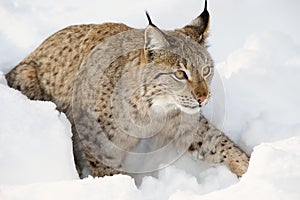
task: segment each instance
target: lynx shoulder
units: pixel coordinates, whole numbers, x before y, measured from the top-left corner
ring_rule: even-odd
[[[206,0],[203,12],[189,24],[182,28],[171,31],[165,31],[161,30],[153,24],[148,14],[149,25],[143,30],[134,29],[123,24],[112,23],[70,26],[54,34],[47,39],[34,51],[6,75],[9,86],[19,90],[33,100],[40,100],[53,101],[57,106],[58,110],[65,112],[72,125],[74,158],[81,178],[90,175],[97,176],[112,175],[118,173],[140,173],[156,169],[161,162],[171,162],[186,151],[196,155],[197,159],[201,159],[214,164],[225,164],[235,173],[240,176],[247,171],[249,157],[228,138],[205,119],[200,113],[200,108],[206,104],[210,97],[210,85],[214,72],[214,64],[205,44],[205,40],[208,34],[209,16]],[[176,152],[172,159],[158,158],[158,154],[163,155],[173,150]],[[144,160],[151,162],[150,168],[140,164]],[[131,163],[139,163],[137,166]]]

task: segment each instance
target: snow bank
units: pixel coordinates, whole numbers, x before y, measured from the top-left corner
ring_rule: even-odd
[[[29,185],[13,186],[4,185],[0,186],[0,199],[17,200],[62,199],[71,199],[75,200],[88,199],[123,199],[138,200],[142,199],[157,200],[167,199],[174,200],[179,200],[183,199],[190,200],[199,199],[208,200],[223,199],[238,200],[243,199],[250,200],[254,199],[291,200],[298,200],[300,196],[299,188],[300,180],[300,174],[299,170],[300,160],[300,137],[295,137],[279,142],[259,145],[253,152],[249,169],[247,173],[242,177],[240,182],[225,189],[205,194],[209,191],[217,190],[220,183],[224,182],[223,178],[227,171],[221,167],[213,168],[203,173],[202,181],[197,183],[196,178],[181,170],[174,167],[161,171],[158,179],[151,177],[146,177],[143,182],[140,188],[136,187],[133,179],[128,176],[122,175],[116,175],[111,177],[95,178],[89,178],[82,180],[66,181],[47,183],[38,183]]]
[[[73,161],[71,137],[71,130],[70,125],[65,115],[55,110],[56,106],[50,102],[31,101],[19,92],[6,86],[3,82],[4,76],[0,74],[0,164],[0,184],[23,184],[35,182],[41,182],[65,180],[70,180],[78,177],[74,167]]]
[[[295,135],[300,135],[300,108],[299,104],[300,100],[300,96],[298,92],[300,89],[299,79],[300,81],[300,46],[296,44],[289,36],[279,32],[263,32],[250,35],[242,49],[237,50],[230,54],[226,61],[220,63],[217,67],[220,71],[222,77],[226,95],[225,102],[226,117],[224,120],[223,130],[236,141],[239,141],[245,145],[248,150],[263,142],[270,142],[291,137]]]
[[[4,186],[0,187],[0,199],[17,200],[48,200],[61,199],[84,200],[86,199],[91,200],[97,200],[101,199],[114,200],[142,200],[141,192],[137,189],[134,183],[134,180],[128,176],[120,175],[116,175],[111,177],[98,178],[94,179],[92,178],[88,178],[83,180],[65,181],[49,183],[27,185],[15,187],[9,186]]]
[[[179,200],[184,199],[191,200],[195,199],[208,200],[223,199],[238,200],[242,199],[247,200],[259,199],[286,200],[299,200],[300,196],[299,186],[300,184],[300,173],[299,169],[300,163],[300,137],[294,137],[289,139],[274,143],[262,144],[256,147],[255,148],[251,158],[251,162],[247,173],[244,175],[239,183],[223,190],[217,191],[206,195],[200,196],[180,191],[172,195],[169,199],[172,200]]]

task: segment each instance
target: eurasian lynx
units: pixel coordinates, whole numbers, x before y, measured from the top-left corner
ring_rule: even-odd
[[[176,148],[176,157],[187,151],[197,154],[197,158],[216,164],[223,163],[239,176],[247,171],[249,157],[229,139],[205,119],[200,112],[200,107],[206,103],[210,96],[209,86],[214,72],[214,64],[206,48],[205,41],[208,33],[209,15],[206,1],[204,12],[187,26],[173,31],[163,31],[159,29],[152,23],[148,14],[149,25],[144,31],[131,28],[123,24],[109,23],[98,25],[83,25],[71,26],[59,31],[47,39],[33,52],[5,76],[10,86],[19,90],[33,100],[41,100],[52,101],[57,105],[57,109],[65,113],[72,124],[74,154],[78,172],[82,178],[89,174],[96,176],[112,175],[118,173],[152,171],[154,167],[141,170],[144,159],[148,159],[154,163],[171,162],[172,160],[156,160],[156,155],[165,153]],[[130,159],[136,159],[140,164],[134,170],[130,167]]]

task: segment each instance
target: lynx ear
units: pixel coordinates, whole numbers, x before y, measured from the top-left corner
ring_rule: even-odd
[[[207,9],[207,0],[205,0],[205,4],[203,12],[196,18],[192,21],[188,25],[183,28],[178,30],[179,31],[189,36],[198,42],[198,43],[203,44],[208,35],[209,23],[210,17],[209,13]]]
[[[164,33],[153,24],[148,13],[146,11],[146,15],[148,19],[149,24],[145,30],[144,37],[145,35],[145,44],[144,49],[147,50],[153,50],[158,49],[169,46],[169,42],[168,42]]]

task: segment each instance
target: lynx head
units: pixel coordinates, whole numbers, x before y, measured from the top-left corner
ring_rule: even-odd
[[[144,53],[144,57],[142,60],[150,66],[147,75],[151,84],[148,84],[145,94],[146,96],[151,94],[151,99],[146,99],[153,105],[167,106],[172,104],[177,106],[183,111],[187,113],[195,113],[199,111],[201,106],[205,105],[210,95],[209,87],[213,74],[213,62],[208,52],[205,44],[205,40],[208,34],[209,18],[209,14],[207,10],[207,3],[205,0],[205,7],[202,13],[188,25],[180,29],[173,31],[163,31],[154,25],[146,12],[149,24],[144,33],[145,40]]]

